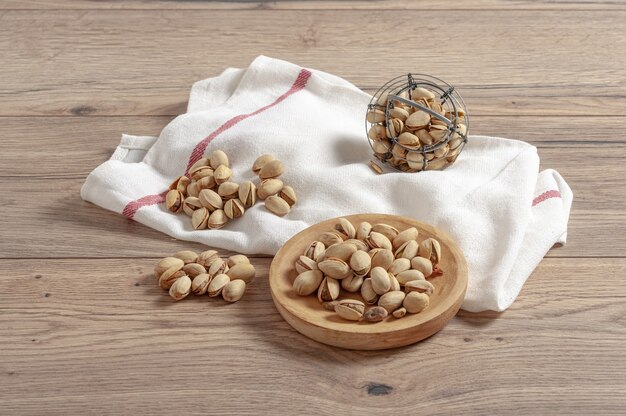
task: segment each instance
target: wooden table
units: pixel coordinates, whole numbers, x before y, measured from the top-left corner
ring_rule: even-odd
[[[260,2],[6,0],[0,3],[0,183],[2,191],[0,261],[0,414],[341,414],[626,414],[626,156],[626,4],[621,1],[552,2],[481,0],[472,2],[438,1],[300,1]],[[122,133],[155,134],[184,109],[192,82],[217,74],[227,66],[245,66],[260,53],[338,74],[371,92],[385,80],[409,70],[433,73],[457,85],[472,112],[472,132],[526,140],[538,147],[543,168],[556,168],[575,190],[568,246],[551,250],[529,280],[515,304],[506,313],[460,313],[442,332],[420,344],[392,351],[353,352],[320,345],[299,335],[281,319],[270,299],[266,277],[270,258],[253,259],[261,275],[240,303],[224,306],[197,298],[174,304],[155,284],[151,271],[156,259],[179,249],[203,247],[179,241],[80,200],[79,189],[87,173],[109,156]]]

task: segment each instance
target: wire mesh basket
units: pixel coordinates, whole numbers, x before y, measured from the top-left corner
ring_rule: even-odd
[[[409,74],[394,78],[382,86],[373,96],[368,106],[365,122],[368,140],[376,158],[399,171],[408,172],[416,172],[424,170],[441,170],[454,163],[467,142],[469,119],[463,99],[452,86],[438,78],[421,74]]]

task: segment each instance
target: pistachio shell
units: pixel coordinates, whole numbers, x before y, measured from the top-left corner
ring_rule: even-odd
[[[184,271],[186,275],[190,276],[192,279],[196,277],[201,274],[203,274],[207,272],[205,268],[201,265],[197,263],[190,263],[186,265],[185,265],[182,270]]]
[[[399,258],[394,260],[388,270],[390,274],[391,273],[395,275],[408,270],[411,268],[411,263],[409,259],[405,258]]]
[[[432,262],[428,259],[421,257],[414,257],[411,261],[411,267],[416,270],[420,271],[425,277],[429,277],[433,271],[433,267]]]
[[[297,201],[297,197],[295,192],[291,186],[284,186],[280,192],[279,191],[279,196],[283,199],[291,206],[293,206]]]
[[[185,264],[184,261],[179,258],[173,257],[166,257],[159,261],[155,267],[154,272],[155,276],[158,278],[167,270],[174,268],[176,271],[182,269]]]
[[[204,189],[213,189],[216,185],[215,179],[213,175],[211,174],[200,179],[196,182],[198,193]]]
[[[404,121],[409,117],[409,112],[400,107],[393,107],[395,108],[391,108],[388,112],[390,117]]]
[[[202,273],[194,277],[192,283],[191,287],[191,291],[196,295],[201,295],[205,294],[208,288],[211,278],[207,273]]]
[[[209,162],[207,158],[201,158],[193,164],[192,165],[189,169],[190,173],[191,172],[197,168],[203,166],[208,166],[209,164]]]
[[[420,271],[411,269],[412,270],[408,270],[398,273],[396,276],[396,278],[401,285],[405,285],[408,282],[416,280],[425,280],[424,276]]]
[[[176,268],[171,268],[162,273],[159,279],[159,286],[163,289],[169,289],[175,281],[184,276],[187,276],[183,270],[176,270]]]
[[[229,282],[224,286],[221,293],[224,300],[228,302],[236,302],[240,300],[243,296],[245,292],[246,286],[246,282],[242,280],[237,279]]]
[[[318,300],[321,302],[337,300],[340,292],[340,286],[338,281],[330,277],[324,277],[318,289]]]
[[[367,116],[367,121],[371,123],[379,123],[385,121],[386,117],[385,112],[381,110],[377,109],[372,109],[368,111]]]
[[[380,140],[372,142],[372,145],[374,152],[380,154],[384,154],[390,151],[390,150],[392,146],[391,142],[388,140]]]
[[[335,311],[338,315],[344,319],[356,321],[360,319],[363,315],[365,309],[365,305],[361,301],[350,299],[344,299],[339,302],[335,307]]]
[[[411,97],[414,101],[420,98],[433,99],[435,98],[435,94],[429,90],[426,89],[422,87],[419,87],[414,89],[411,93]]]
[[[192,225],[195,230],[201,229],[205,229],[207,227],[207,223],[209,219],[209,212],[207,208],[203,207],[194,211],[192,215]]]
[[[379,248],[387,249],[391,250],[392,246],[391,241],[384,235],[378,232],[372,231],[368,237],[367,236],[366,242],[372,249]],[[393,257],[393,252],[392,255]]]
[[[243,204],[246,209],[254,205],[256,201],[256,186],[250,181],[246,181],[241,183],[239,188],[238,195],[240,200]]]
[[[398,233],[392,241],[393,249],[396,250],[405,243],[411,240],[416,240],[419,233],[416,227],[410,227]]]
[[[415,132],[415,133],[420,141],[423,145],[430,145],[435,142],[436,142],[436,139],[425,129],[420,129]]]
[[[224,199],[229,199],[238,198],[239,184],[233,182],[227,181],[220,184],[217,191],[218,195]]]
[[[219,274],[225,274],[229,269],[227,262],[220,258],[217,259],[212,261],[208,269],[208,274],[213,277],[214,277]]]
[[[259,172],[259,178],[264,179],[276,178],[283,174],[284,170],[284,164],[280,161],[275,159],[266,163]]]
[[[355,246],[359,251],[369,252],[370,248],[369,247],[366,243],[361,240],[355,239],[347,239],[349,240],[345,240],[345,243],[351,244]]]
[[[219,296],[226,285],[230,282],[230,278],[225,274],[221,273],[214,276],[210,282],[207,288],[207,292],[209,297],[215,297]]]
[[[224,151],[218,150],[216,150],[211,153],[209,161],[210,166],[214,169],[216,169],[220,166],[224,166],[229,167],[229,161],[227,156]]]
[[[317,240],[321,242],[327,247],[343,242],[343,240],[341,236],[336,232],[324,232],[318,236]]]
[[[177,190],[170,190],[166,195],[166,206],[169,211],[176,213],[182,212],[184,198],[184,194]]]
[[[228,257],[227,261],[228,267],[232,267],[239,264],[249,264],[250,262],[249,258],[246,256],[242,254],[236,254],[238,255],[233,255],[229,257]]]
[[[436,266],[439,262],[441,258],[441,248],[439,242],[433,238],[429,238],[422,241],[419,246],[418,255],[428,259],[432,262],[433,266]]]
[[[384,126],[377,124],[372,124],[368,132],[368,137],[373,140],[377,140],[382,139],[387,137],[386,134],[385,126]]]
[[[364,280],[364,276],[356,276],[355,274],[351,274],[351,275],[341,280],[341,287],[347,291],[353,293],[359,291],[362,285]]]
[[[402,258],[411,259],[417,255],[419,244],[414,240],[409,240],[397,249],[395,253],[395,258]]]
[[[212,190],[208,189],[204,189],[200,191],[198,198],[202,205],[210,211],[208,212],[213,212],[216,210],[223,208],[223,202],[219,194]]]
[[[306,296],[311,294],[315,292],[319,287],[324,277],[322,271],[318,270],[310,270],[299,274],[294,281],[293,288],[295,293],[301,296]]]
[[[264,165],[269,162],[275,160],[274,156],[270,154],[265,154],[260,156],[253,162],[253,164],[252,169],[255,174],[258,174]]]
[[[348,264],[343,260],[336,258],[328,258],[318,263],[318,267],[325,275],[339,280],[348,277],[350,274],[350,268]]]
[[[372,229],[372,225],[368,222],[361,222],[357,228],[356,231],[356,238],[362,240],[366,239],[369,235]]]
[[[215,180],[215,183],[219,185],[220,184],[227,181],[231,178],[232,174],[232,172],[230,168],[225,165],[219,165],[215,170],[213,175]]]
[[[372,260],[368,253],[364,251],[358,250],[351,255],[350,260],[350,266],[357,276],[365,276],[370,271]]]
[[[391,286],[390,290],[392,291],[396,291],[401,290],[401,286],[399,282],[395,276],[393,274],[389,273],[390,283],[391,281]]]
[[[172,298],[178,301],[183,299],[189,295],[191,287],[192,282],[190,278],[186,275],[177,279],[171,286],[169,290],[169,293]]]
[[[381,267],[388,270],[394,260],[394,256],[392,250],[387,249],[378,248],[380,249],[374,249],[369,252],[369,254],[372,260],[371,263],[371,268],[377,267]]]
[[[372,228],[372,232],[376,232],[382,234],[390,240],[390,241],[394,239],[399,233],[398,229],[392,226],[387,224],[383,224],[379,223],[380,224],[375,224]],[[393,247],[389,247],[390,249]]]
[[[387,310],[390,313],[401,307],[405,297],[405,293],[401,291],[390,291],[382,295],[381,295],[378,301],[378,306],[380,306]]]
[[[372,288],[379,296],[389,291],[391,287],[391,282],[387,271],[381,267],[376,267],[371,270],[370,275],[372,282]]]
[[[409,150],[398,144],[394,144],[391,152],[393,156],[393,160],[394,158],[398,163],[402,163],[402,161],[407,155],[408,151]]]
[[[305,256],[316,261],[322,256],[325,251],[326,246],[325,245],[325,244],[320,241],[314,241],[310,243],[310,244],[305,250],[303,254]]]
[[[430,115],[424,111],[418,110],[413,113],[409,116],[405,122],[405,126],[412,128],[418,128],[425,127],[429,124],[430,120]]]
[[[299,257],[299,258],[296,262],[295,266],[296,270],[298,273],[302,273],[309,270],[316,270],[318,269],[317,262],[314,260],[306,256],[303,255]]]
[[[378,298],[378,294],[374,290],[372,284],[372,278],[366,278],[363,282],[360,289],[361,295],[365,301],[365,302],[369,304],[373,304],[377,302]]]
[[[214,250],[207,250],[203,252],[201,252],[198,256],[197,263],[201,265],[206,268],[210,266],[210,264],[218,259],[220,259],[218,251]]]
[[[399,143],[406,146],[415,147],[419,147],[420,145],[420,141],[418,137],[418,136],[408,132],[403,132],[405,133],[401,133],[398,137],[398,143]],[[401,156],[404,157],[405,155]]]
[[[387,127],[387,133],[388,137],[390,137],[397,138],[399,134],[401,134],[404,128],[404,121],[399,119],[391,119],[388,124]]]
[[[426,293],[413,292],[408,293],[404,299],[403,303],[403,307],[410,313],[418,313],[424,310],[428,306],[429,302],[429,297]]]
[[[196,181],[198,181],[203,178],[207,176],[212,176],[214,175],[214,171],[211,167],[204,165],[191,169],[190,172],[191,178]]]
[[[208,228],[211,229],[217,229],[221,228],[228,222],[228,218],[223,210],[219,209],[214,211],[213,211],[210,216],[208,222]]]
[[[230,219],[235,219],[241,217],[244,213],[245,209],[243,203],[237,198],[229,199],[224,205],[224,211],[226,216]]]
[[[198,197],[187,197],[184,201],[183,206],[183,210],[187,215],[192,216],[194,211],[202,207],[202,205]]]
[[[405,316],[407,312],[405,308],[403,307],[397,309],[392,313],[393,317],[398,319],[403,317]]]
[[[188,197],[197,197],[199,194],[200,188],[199,190],[198,184],[196,181],[192,181],[187,187],[186,194],[187,192]]]
[[[284,185],[282,181],[278,179],[264,179],[260,184],[257,190],[257,195],[259,199],[263,200],[270,196],[278,194],[282,190]]]
[[[357,251],[357,247],[353,244],[347,243],[341,243],[335,244],[327,248],[324,254],[324,258],[338,258],[346,262],[350,260],[351,256]]]
[[[355,228],[350,221],[345,218],[339,218],[338,223],[334,227],[335,232],[344,240],[355,238],[356,232]]]
[[[410,169],[415,169],[413,170],[419,171],[423,170],[425,168],[424,157],[421,153],[415,152],[410,152],[407,156],[406,160]]]
[[[252,282],[254,278],[256,273],[255,269],[253,265],[249,263],[240,263],[242,264],[237,264],[227,270],[226,274],[230,277],[231,280],[242,280],[247,283]]]
[[[378,306],[374,306],[367,309],[363,315],[363,319],[369,322],[380,322],[384,320],[388,315],[387,310],[382,307]]]
[[[265,201],[265,207],[274,214],[279,216],[283,216],[289,213],[290,207],[288,203],[277,195],[273,195],[268,197]]]
[[[186,176],[185,177],[184,175],[177,178],[170,184],[169,189],[172,190],[177,190],[181,192],[185,193],[187,189],[187,186],[191,183],[190,179]]]
[[[413,281],[405,283],[405,289],[406,293],[416,291],[414,292],[426,293],[427,295],[431,295],[435,289],[433,285],[429,282],[425,280],[417,280]]]

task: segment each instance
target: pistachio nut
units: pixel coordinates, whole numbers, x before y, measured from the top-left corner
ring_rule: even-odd
[[[324,277],[318,289],[317,297],[320,302],[331,301],[335,300],[338,298],[340,291],[340,286],[338,281],[330,277]]]
[[[203,229],[207,228],[207,223],[209,219],[209,212],[207,208],[203,207],[198,209],[193,212],[191,221],[194,229]]]
[[[323,301],[322,305],[325,310],[333,311],[335,310],[335,306],[340,302],[337,300],[332,300],[334,301],[324,302]]]
[[[166,206],[169,211],[176,213],[182,212],[184,198],[184,194],[177,190],[170,190],[166,195],[165,202],[166,200]]]
[[[232,268],[233,267],[238,264],[247,264],[251,263],[247,256],[240,254],[236,254],[238,255],[233,255],[229,257],[228,256],[227,262],[228,266]]]
[[[255,174],[259,174],[260,171],[264,165],[271,161],[275,160],[274,156],[270,154],[266,154],[259,156],[253,163],[252,170]]]
[[[257,190],[257,195],[259,199],[263,200],[270,196],[278,194],[283,188],[284,184],[280,179],[266,179],[261,181]]]
[[[266,198],[265,203],[265,207],[274,214],[279,216],[283,216],[289,213],[290,207],[288,203],[277,195],[273,195]]]
[[[427,127],[430,121],[430,115],[422,110],[417,110],[408,117],[405,122],[405,126],[410,129],[414,129],[423,128]]]
[[[367,112],[367,121],[371,123],[378,123],[383,122],[386,120],[386,116],[384,111],[377,109],[372,109]]]
[[[159,261],[155,267],[154,272],[155,275],[158,279],[162,273],[169,269],[174,268],[178,270],[182,269],[184,265],[184,261],[179,258],[173,257],[166,257]]]
[[[201,158],[193,164],[191,166],[189,169],[189,173],[190,172],[199,167],[204,166],[208,166],[209,164],[209,162],[207,158]]]
[[[399,258],[394,260],[388,270],[391,273],[395,275],[408,270],[411,268],[411,262],[409,259],[405,258]]]
[[[398,119],[390,119],[388,124],[387,127],[387,133],[389,137],[398,137],[399,133],[400,135],[404,129],[404,123],[402,120]]]
[[[359,276],[352,274],[347,277],[341,280],[341,287],[347,291],[353,293],[357,292],[360,290],[364,280],[364,276]]]
[[[324,254],[323,258],[319,259],[322,260],[328,258],[338,258],[344,261],[349,261],[351,257],[357,250],[356,245],[344,242],[335,244],[327,248]]]
[[[393,317],[398,319],[403,317],[405,316],[407,312],[405,308],[403,307],[397,309],[392,313]]]
[[[211,278],[207,273],[199,274],[193,278],[191,286],[191,291],[196,295],[201,295],[205,294],[208,288]]]
[[[416,280],[425,280],[425,278],[421,271],[410,269],[412,270],[407,270],[397,274],[396,277],[398,281],[401,285],[404,285],[408,282]]]
[[[411,261],[411,265],[412,269],[419,270],[425,277],[429,277],[433,271],[433,267],[432,262],[428,259],[421,257],[414,257]]]
[[[323,232],[318,236],[317,241],[321,242],[327,247],[340,243],[344,241],[342,237],[336,232]]]
[[[198,184],[196,181],[192,181],[187,187],[186,192],[189,198],[190,197],[197,197],[199,194],[200,188],[199,190]]]
[[[356,231],[356,237],[357,239],[362,240],[366,239],[369,235],[372,229],[372,225],[368,222],[361,222],[357,228]]]
[[[406,156],[408,152],[408,149],[399,144],[394,144],[391,152],[393,156],[393,157],[396,161],[396,163],[402,163],[402,161]],[[405,134],[411,134],[409,133],[402,133]]]
[[[387,224],[386,224],[381,223],[373,225],[373,226],[371,231],[379,233],[383,235],[389,239],[390,241],[394,239],[399,233],[398,229],[392,226]],[[389,247],[390,249],[393,247]]]
[[[230,278],[225,274],[216,274],[211,280],[207,288],[207,292],[209,297],[215,297],[219,296],[226,285],[230,282]]]
[[[242,202],[237,198],[232,199],[228,199],[224,205],[224,211],[226,216],[230,219],[235,219],[241,217],[244,213],[245,209]]]
[[[390,290],[391,286],[391,282],[387,271],[381,267],[373,267],[370,273],[370,277],[372,281],[372,288],[378,295],[382,295]]]
[[[222,165],[229,167],[229,161],[227,156],[224,151],[218,150],[216,150],[211,153],[209,160],[209,163],[212,168],[215,169]]]
[[[175,281],[183,276],[187,276],[183,270],[176,270],[173,268],[169,269],[162,274],[159,279],[159,286],[163,289],[169,289]]]
[[[387,312],[391,313],[397,309],[402,306],[405,297],[405,293],[401,291],[390,291],[382,295],[381,295],[378,301],[378,306],[380,306],[387,310]]]
[[[264,179],[276,178],[282,175],[285,169],[283,163],[279,160],[275,159],[268,162],[263,165],[259,172],[259,178]]]
[[[201,265],[206,268],[210,266],[211,263],[219,259],[220,259],[218,251],[214,250],[207,250],[203,252],[201,252],[198,256],[197,263]]]
[[[212,261],[208,269],[208,274],[213,277],[214,277],[219,274],[224,274],[228,272],[229,268],[227,262],[222,259],[223,258],[219,258],[217,259]]]
[[[391,250],[392,246],[391,242],[388,237],[378,232],[372,231],[365,241],[369,246],[371,249],[380,248]],[[393,252],[392,255],[393,257]]]
[[[193,180],[198,181],[203,178],[208,176],[212,176],[214,175],[214,171],[211,167],[207,166],[199,166],[190,170],[190,175]]]
[[[377,140],[387,138],[385,128],[384,126],[377,124],[373,124],[370,128],[368,132],[368,137],[373,140]]]
[[[404,244],[409,241],[417,239],[419,233],[416,227],[410,227],[398,233],[392,241],[393,249],[396,250]]]
[[[172,298],[178,301],[183,299],[189,295],[192,283],[191,279],[187,276],[182,276],[173,283],[169,290],[169,293]]]
[[[242,280],[247,283],[252,282],[254,278],[256,273],[255,269],[253,265],[249,263],[244,263],[240,264],[237,264],[227,270],[226,274],[230,277],[231,280]]]
[[[409,240],[398,248],[394,253],[396,258],[405,258],[410,260],[417,255],[419,244],[414,240]]]
[[[299,257],[299,258],[296,262],[295,267],[297,272],[300,273],[310,270],[316,270],[318,269],[317,262],[314,260],[306,256],[303,255]]]
[[[177,178],[170,184],[169,189],[172,190],[177,190],[183,193],[185,193],[187,189],[187,187],[191,182],[191,181],[188,177],[183,175]]]
[[[202,207],[203,207],[198,197],[186,197],[183,203],[183,210],[187,215],[192,216],[194,211]]]
[[[351,254],[350,261],[350,266],[356,275],[361,277],[367,275],[370,271],[372,260],[367,252],[359,250]]]
[[[390,117],[404,121],[409,117],[409,112],[404,109],[400,107],[393,107],[395,108],[391,108],[388,112]]]
[[[208,189],[204,189],[200,191],[198,198],[203,206],[211,212],[223,208],[223,203],[222,199],[218,193],[212,190]]]
[[[350,266],[343,260],[336,258],[331,257],[324,260],[318,263],[318,267],[325,275],[339,280],[345,278],[349,276],[351,272]]]
[[[228,181],[231,177],[232,176],[232,172],[230,168],[228,166],[224,165],[219,165],[215,170],[213,175],[216,184],[219,185],[224,182]]]
[[[294,281],[293,286],[295,293],[301,296],[306,296],[311,294],[315,292],[319,287],[324,277],[322,271],[318,270],[310,270],[299,274]]]
[[[185,273],[187,275],[191,277],[192,279],[196,277],[197,275],[206,273],[207,272],[205,268],[201,265],[197,263],[190,263],[185,265],[182,269]]]
[[[361,286],[360,292],[362,297],[366,303],[371,304],[375,304],[378,299],[378,294],[374,290],[372,284],[372,278],[366,278]]]
[[[243,296],[245,292],[246,286],[246,282],[242,280],[236,279],[237,280],[232,280],[226,284],[223,288],[221,293],[224,300],[228,302],[236,302],[240,300]]]
[[[430,260],[433,266],[437,266],[441,258],[441,248],[439,242],[433,238],[427,238],[420,243],[418,252],[418,256],[426,258]]]
[[[422,87],[419,87],[414,89],[411,93],[411,99],[416,100],[420,98],[425,98],[428,100],[434,100],[435,98],[435,94],[427,89],[426,89]]]
[[[405,289],[406,293],[415,291],[416,292],[425,293],[429,295],[433,294],[435,289],[433,285],[429,281],[423,280],[417,280],[413,281],[405,283]]]
[[[369,322],[379,322],[384,320],[388,316],[388,312],[385,308],[378,306],[374,306],[367,309],[363,315],[363,319]]]
[[[401,286],[399,282],[395,276],[393,274],[389,273],[390,283],[391,281],[391,286],[390,290],[392,291],[396,291],[401,290]]]
[[[410,152],[407,156],[406,160],[410,169],[413,169],[417,171],[420,171],[424,169],[426,165],[425,164],[424,158],[423,154],[416,152]]]
[[[239,187],[239,191],[238,192],[240,201],[241,201],[246,209],[254,205],[256,201],[256,186],[250,181],[246,181],[241,183]]]
[[[316,261],[322,256],[325,251],[325,244],[320,241],[313,241],[305,250],[303,254],[305,256]]]
[[[345,299],[340,301],[335,307],[335,311],[338,315],[344,319],[349,320],[356,321],[360,319],[363,315],[365,309],[365,305],[360,301],[352,299]]]
[[[402,132],[398,137],[398,143],[405,146],[410,147],[414,147],[416,148],[420,146],[420,142],[419,137],[409,132]],[[406,156],[406,153],[402,156],[402,157]]]
[[[213,189],[216,185],[215,179],[213,175],[214,174],[212,174],[203,177],[196,182],[198,191],[198,193],[204,189]]]
[[[403,307],[410,313],[418,313],[424,310],[428,306],[429,302],[429,298],[428,294],[412,291],[405,296],[403,303]]]
[[[334,227],[335,232],[344,240],[355,238],[356,234],[355,228],[350,221],[345,218],[339,218],[338,223]]]
[[[229,219],[221,208],[212,212],[208,220],[208,229],[218,229],[223,227],[227,223]]]
[[[357,239],[349,239],[344,242],[348,244],[352,244],[360,251],[369,252],[370,248],[369,247],[366,243],[361,240]]]
[[[388,249],[377,248],[370,251],[369,254],[372,260],[371,265],[372,268],[377,267],[381,267],[386,270],[388,270],[394,260],[394,256],[392,251]]]
[[[378,174],[383,174],[383,170],[375,161],[371,160],[370,160],[369,164],[373,171]]]
[[[415,132],[420,142],[427,146],[432,144],[437,141],[436,140],[426,129],[420,129]]]
[[[295,192],[291,186],[284,186],[280,192],[279,191],[279,196],[284,200],[291,206],[293,206],[297,201],[297,197]]]
[[[229,199],[238,198],[239,184],[229,181],[227,181],[220,184],[217,192],[219,196],[223,199]]]
[[[374,152],[378,154],[385,154],[390,151],[390,150],[392,146],[391,142],[388,140],[380,140],[372,142],[372,145]]]

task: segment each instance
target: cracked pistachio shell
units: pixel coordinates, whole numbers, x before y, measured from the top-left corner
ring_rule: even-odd
[[[379,296],[374,290],[372,284],[372,278],[365,278],[362,284],[360,291],[362,296],[366,303],[371,304],[375,304],[377,301]]]
[[[390,150],[392,146],[390,141],[388,140],[379,140],[372,142],[372,146],[375,153],[380,154],[386,154]]]
[[[159,286],[163,289],[169,289],[175,281],[181,277],[186,276],[185,272],[182,270],[177,270],[174,268],[166,270],[160,277],[159,280]]]
[[[391,286],[391,282],[387,271],[381,267],[375,267],[370,271],[370,276],[372,283],[372,288],[378,295],[382,295],[390,290]]]
[[[367,121],[371,123],[378,123],[383,122],[386,120],[386,116],[384,111],[377,109],[372,109],[367,112]]]
[[[326,246],[325,245],[325,244],[319,241],[314,241],[310,243],[310,244],[305,250],[303,254],[305,256],[316,261],[318,261],[325,251]]]
[[[340,291],[340,286],[338,281],[332,278],[328,277],[324,277],[319,287],[317,296],[319,301],[322,302],[332,301],[337,299],[339,295]]]
[[[228,270],[226,273],[230,278],[232,280],[242,280],[247,283],[252,282],[255,277],[256,272],[254,266],[249,263],[243,263],[241,264],[237,264]]]
[[[192,282],[190,278],[185,275],[176,280],[171,286],[169,290],[169,293],[172,298],[178,301],[183,299],[189,295],[191,287]]]
[[[169,189],[172,190],[177,190],[183,193],[185,193],[187,189],[187,187],[191,182],[191,181],[188,177],[183,175],[177,178],[170,184]]]
[[[393,274],[396,275],[402,272],[409,270],[411,267],[411,263],[409,259],[405,258],[399,258],[395,260],[394,260],[388,270],[388,272]]]
[[[354,252],[350,258],[350,266],[357,276],[365,276],[370,270],[372,261],[368,253],[364,251],[358,251]]]
[[[404,244],[409,241],[417,239],[419,233],[416,227],[410,227],[398,233],[392,241],[393,249],[396,250]]]
[[[393,317],[398,319],[403,317],[405,316],[407,312],[405,308],[403,307],[397,309],[392,313]]]
[[[211,153],[209,161],[210,166],[214,169],[216,169],[220,166],[224,166],[229,167],[229,161],[227,156],[224,151],[218,150],[216,150]]]
[[[184,266],[182,270],[189,276],[193,279],[194,278],[199,274],[203,274],[207,272],[204,266],[201,265],[197,263],[189,263]]]
[[[368,132],[368,137],[373,140],[378,140],[382,139],[387,138],[386,129],[385,131],[385,126],[377,124],[372,124]]]
[[[279,196],[283,199],[291,206],[295,205],[297,201],[297,197],[295,192],[291,186],[284,186],[280,192],[279,191]]]
[[[211,174],[200,179],[196,182],[198,190],[198,193],[204,189],[211,189],[215,188],[216,184],[214,176]]]
[[[279,179],[266,179],[261,181],[257,190],[257,195],[259,199],[264,200],[268,197],[274,195],[278,194],[283,189],[284,183]]]
[[[224,205],[224,211],[226,216],[230,219],[235,219],[241,217],[244,213],[245,209],[243,203],[237,198],[229,199]]]
[[[349,239],[344,241],[346,242],[344,243],[352,244],[360,251],[369,252],[370,249],[368,245],[361,240],[355,239]]]
[[[193,278],[191,286],[191,291],[196,295],[201,295],[205,294],[208,288],[211,278],[207,273],[199,274]]]
[[[232,267],[239,264],[249,264],[250,262],[249,258],[246,256],[242,254],[236,254],[238,255],[233,255],[229,257],[228,257],[227,261],[228,267]]]
[[[220,258],[219,258],[212,261],[208,269],[208,274],[213,277],[219,274],[225,274],[229,269],[227,262]]]
[[[214,175],[214,171],[211,167],[207,166],[198,166],[198,167],[191,169],[189,173],[192,179],[196,181],[198,181],[203,178],[208,176],[212,176]]]
[[[185,199],[183,203],[183,210],[188,216],[192,216],[194,211],[202,207],[203,207],[199,199],[199,198],[190,196]]]
[[[220,184],[217,191],[218,195],[224,199],[229,199],[238,198],[239,184],[233,182],[227,181]]]
[[[420,153],[416,152],[412,152],[407,155],[407,160],[409,168],[413,169],[417,171],[423,170],[425,168],[424,161],[424,156]]]
[[[277,195],[273,195],[266,198],[265,203],[266,208],[273,213],[278,216],[283,216],[289,213],[290,207],[288,203]]]
[[[194,229],[203,229],[207,228],[207,223],[210,217],[209,214],[209,210],[203,207],[194,211],[192,215],[192,225]]]
[[[336,258],[331,257],[324,260],[318,263],[318,267],[326,276],[334,278],[339,280],[347,277],[351,274],[351,270],[348,264],[343,260]]]
[[[404,127],[404,123],[402,120],[398,119],[391,119],[387,127],[387,133],[389,137],[396,137],[403,131]]]
[[[254,205],[256,201],[256,186],[250,181],[246,181],[241,183],[239,189],[239,200],[243,203],[245,208],[248,208]]]
[[[360,319],[363,315],[365,309],[365,305],[361,301],[350,299],[345,299],[340,301],[335,306],[335,311],[338,315],[344,319],[349,320],[356,321]]]
[[[391,289],[389,290],[394,291],[401,290],[401,286],[399,282],[396,277],[392,274],[389,274],[391,285]]]
[[[397,309],[402,306],[405,297],[405,293],[401,291],[390,291],[382,295],[381,295],[378,301],[378,306],[380,306],[387,310],[387,312],[391,313]]]
[[[363,315],[363,319],[369,322],[379,322],[384,320],[388,316],[388,312],[385,308],[378,306],[374,306],[367,309]]]
[[[201,204],[211,212],[214,212],[215,210],[222,209],[223,205],[222,199],[218,193],[212,190],[208,189],[204,189],[200,191],[198,199],[200,200]]]
[[[419,110],[414,112],[409,116],[405,122],[405,125],[409,128],[414,129],[427,127],[430,121],[430,115],[423,111]]]
[[[329,247],[335,244],[342,243],[343,241],[342,237],[336,232],[323,232],[318,236],[317,241],[319,241],[323,243],[326,247]]]
[[[259,173],[264,165],[271,161],[272,161],[276,159],[273,155],[269,154],[265,154],[260,156],[253,162],[252,170],[255,174],[259,174]]]
[[[214,250],[208,250],[201,252],[198,256],[197,263],[201,265],[206,268],[210,266],[212,262],[217,261],[215,260],[220,259],[218,251]]]
[[[366,239],[369,235],[372,229],[372,225],[368,222],[361,222],[358,226],[356,230],[356,238],[360,240],[362,240]]]
[[[372,268],[377,267],[381,267],[388,270],[394,260],[394,256],[392,251],[388,249],[376,248],[378,249],[373,249],[368,253],[372,260],[371,265]]]
[[[389,110],[389,115],[390,117],[404,121],[409,117],[409,112],[406,110],[400,107],[394,107]]]
[[[418,255],[425,258],[429,259],[434,267],[438,264],[441,258],[441,248],[439,242],[433,238],[429,238],[422,241],[419,245]]]
[[[416,280],[425,280],[424,276],[420,271],[411,269],[412,270],[407,270],[397,274],[396,278],[401,285],[405,285],[408,282]]]
[[[408,293],[404,299],[403,303],[403,307],[410,313],[418,313],[424,310],[429,304],[429,297],[427,294],[413,291]]]
[[[275,159],[266,163],[262,167],[259,172],[259,178],[264,179],[276,178],[283,174],[285,168],[283,164],[280,160]]]
[[[352,255],[357,251],[357,247],[353,244],[347,243],[341,243],[335,244],[327,248],[322,259],[331,258],[338,258],[344,261],[349,261]]]
[[[167,270],[174,268],[176,271],[182,269],[185,264],[184,261],[179,258],[173,257],[167,257],[160,260],[155,267],[154,272],[155,276],[158,278]]]
[[[335,232],[344,240],[355,238],[356,234],[355,228],[350,221],[345,218],[339,218],[338,223],[334,227]]]
[[[429,295],[433,294],[435,289],[433,285],[429,282],[425,280],[416,280],[414,281],[410,281],[405,284],[405,290],[408,294],[408,292],[416,292],[425,293]]]
[[[186,192],[188,196],[189,197],[193,197],[197,198],[198,195],[200,190],[196,181],[192,181],[187,187]]]
[[[192,165],[189,169],[190,173],[191,172],[197,168],[203,166],[208,166],[209,164],[209,162],[207,158],[201,158]]]
[[[412,147],[418,147],[420,146],[420,142],[419,137],[409,132],[402,132],[398,137],[398,143],[405,146]],[[400,158],[404,158],[406,156],[406,152],[402,157]]]
[[[211,280],[207,289],[208,297],[216,297],[220,295],[224,287],[230,282],[230,278],[225,274],[216,274]]]
[[[366,240],[366,243],[373,249],[377,248],[381,248],[391,250],[392,246],[391,242],[388,237],[378,232],[372,231]],[[392,255],[393,257],[393,252]]]
[[[425,277],[429,277],[433,271],[433,267],[432,262],[428,259],[419,256],[415,257],[411,260],[411,268],[419,271],[422,272]]]
[[[324,277],[322,271],[318,270],[310,270],[299,274],[294,281],[293,286],[295,293],[301,296],[306,296],[311,294],[315,292],[319,287]]]
[[[228,302],[236,302],[240,300],[243,296],[245,292],[246,286],[246,282],[237,278],[236,280],[232,280],[225,285],[221,293],[224,300]]]
[[[166,200],[166,206],[168,210],[174,213],[178,213],[182,211],[184,198],[184,194],[177,190],[170,190],[166,195],[165,202]]]
[[[435,94],[427,89],[420,87],[414,89],[411,93],[411,97],[413,100],[417,100],[420,98],[425,98],[428,100],[432,100],[435,98]]]
[[[425,129],[420,129],[415,132],[421,143],[425,145],[430,145],[436,141],[436,139]]]
[[[208,222],[208,229],[218,229],[223,227],[227,223],[229,219],[221,208],[217,210],[213,211],[210,215]]]
[[[395,258],[402,258],[411,259],[417,255],[419,244],[414,240],[409,240],[398,248],[395,252]]]
[[[295,264],[296,271],[299,273],[302,273],[309,270],[316,270],[318,269],[317,262],[314,260],[306,256],[303,255],[299,257]]]
[[[371,231],[379,233],[383,235],[389,239],[391,241],[396,238],[399,233],[398,229],[390,225],[386,224],[379,223],[374,225],[373,226]],[[393,247],[389,247],[390,249]]]
[[[341,280],[341,287],[347,291],[353,293],[358,292],[363,284],[364,278],[363,276],[358,276],[352,273],[351,275]]]
[[[216,168],[213,175],[215,180],[215,183],[218,185],[227,181],[231,178],[232,174],[232,172],[230,168],[225,165],[220,165],[220,166]]]

